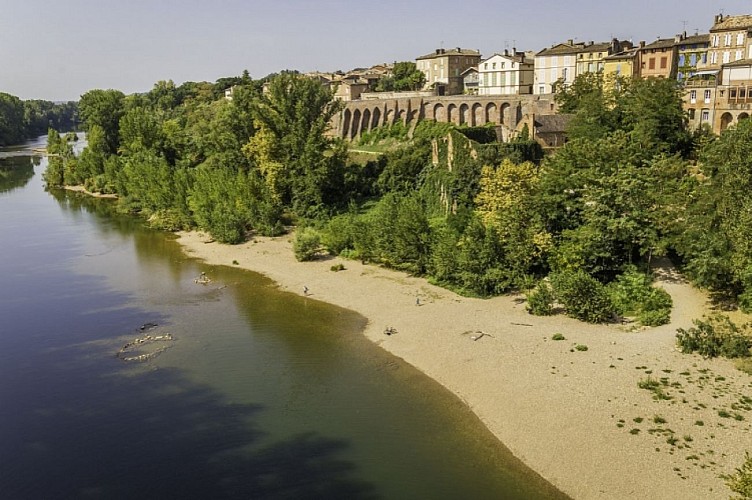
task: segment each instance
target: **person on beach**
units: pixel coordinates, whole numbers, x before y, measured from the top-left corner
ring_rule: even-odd
[[[304,291],[304,295],[308,295],[308,287],[306,286],[304,286],[303,291]]]

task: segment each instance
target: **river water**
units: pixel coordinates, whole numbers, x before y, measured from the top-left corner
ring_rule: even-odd
[[[353,313],[280,291],[264,277],[234,268],[209,266],[186,256],[170,235],[145,228],[138,219],[115,214],[112,202],[67,192],[46,192],[41,177],[47,160],[31,156],[31,148],[44,146],[45,137],[19,148],[0,150],[0,499],[72,499],[76,498],[203,499],[243,498],[276,499],[517,499],[560,498],[560,494],[508,453],[459,400],[424,375],[370,343],[361,334],[365,319]],[[161,336],[170,333],[175,341],[157,344],[169,348],[145,362],[125,362],[116,355],[125,344],[146,334]],[[203,286],[193,280],[204,271],[213,281]]]

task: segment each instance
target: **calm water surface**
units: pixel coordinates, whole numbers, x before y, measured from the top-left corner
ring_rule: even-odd
[[[215,267],[187,258],[169,235],[145,229],[138,220],[113,214],[111,202],[63,192],[44,192],[41,176],[47,160],[30,158],[30,148],[45,144],[43,138],[24,147],[0,152],[0,380],[0,499],[150,498],[203,499],[244,498],[275,499],[319,498],[334,499],[516,499],[561,498],[560,494],[508,454],[459,400],[411,367],[391,357],[362,337],[363,317],[278,290],[264,277],[229,267]],[[115,356],[121,347],[141,334],[140,325],[156,323],[151,335],[171,333],[176,340],[159,356],[144,363],[126,363]],[[193,283],[202,271],[213,279],[207,286]]]

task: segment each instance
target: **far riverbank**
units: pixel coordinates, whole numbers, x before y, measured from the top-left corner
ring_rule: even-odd
[[[752,378],[725,360],[708,360],[679,353],[674,345],[676,327],[691,327],[693,320],[709,310],[706,296],[672,274],[666,274],[660,283],[674,298],[671,325],[633,332],[614,325],[587,325],[562,316],[537,317],[527,314],[521,298],[505,296],[486,300],[466,298],[402,273],[337,258],[301,263],[294,260],[290,234],[279,238],[261,238],[236,246],[219,245],[200,232],[181,233],[179,240],[188,254],[215,265],[236,265],[268,276],[284,289],[358,312],[369,320],[364,334],[387,351],[407,361],[458,395],[514,454],[558,488],[577,499],[634,499],[638,498],[685,499],[728,498],[729,491],[719,475],[731,473],[742,463],[751,428],[752,411],[739,410],[740,419],[721,417],[718,411],[731,408],[752,386]],[[673,399],[658,400],[637,384],[648,376],[661,381]],[[341,262],[347,270],[334,273],[330,267]],[[566,341],[552,341],[553,333],[564,334]],[[385,327],[395,328],[396,334],[386,336]],[[587,351],[576,350],[575,345],[587,346]]]

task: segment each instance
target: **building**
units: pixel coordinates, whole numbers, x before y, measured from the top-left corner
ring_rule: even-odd
[[[641,41],[638,53],[639,76],[642,78],[657,77],[668,78],[675,78],[677,71],[677,47],[675,38],[668,39],[659,39],[646,45]]]
[[[509,95],[532,94],[534,78],[534,60],[531,56],[513,49],[511,53],[506,49],[503,54],[496,54],[481,62],[478,66],[478,95]]]
[[[636,67],[638,48],[632,48],[616,53],[606,57],[603,61],[603,71],[606,81],[615,81],[616,78],[631,78],[639,74]]]
[[[470,67],[462,73],[464,89],[464,94],[474,95],[478,95],[479,77],[479,73],[477,67]]]
[[[730,16],[716,15],[713,26],[710,30],[710,46],[708,52],[708,65],[713,68],[718,68],[722,65],[746,59],[752,59],[752,15]]]
[[[584,44],[574,44],[574,40],[569,40],[565,43],[561,43],[542,50],[535,54],[534,65],[534,84],[533,93],[537,95],[552,94],[555,87],[559,82],[564,85],[569,85],[573,82],[576,75],[576,65],[577,55],[582,48],[584,48]]]
[[[710,44],[710,34],[697,34],[689,36],[684,33],[676,40],[677,52],[677,79],[680,83],[693,76],[699,71],[706,69],[708,65],[708,51]]]
[[[332,84],[335,88],[334,99],[345,101],[357,100],[360,99],[362,93],[370,91],[370,85],[367,79],[345,78],[334,82]]]
[[[620,41],[617,39],[613,39],[609,42],[595,43],[591,41],[586,44],[577,52],[576,59],[576,75],[587,73],[603,72],[605,68],[605,59],[609,56],[623,51],[632,48],[632,43],[628,41]]]
[[[436,90],[437,95],[453,95],[463,93],[464,87],[462,73],[469,68],[477,66],[481,59],[480,51],[475,50],[458,48],[452,49],[437,49],[432,53],[416,58],[416,67],[425,74],[426,78],[425,88],[432,88]]]
[[[715,130],[715,111],[718,88],[718,71],[710,70],[704,70],[684,79],[684,83],[685,93],[683,99],[683,108],[687,112],[688,126],[692,129],[697,129],[705,125]]]

